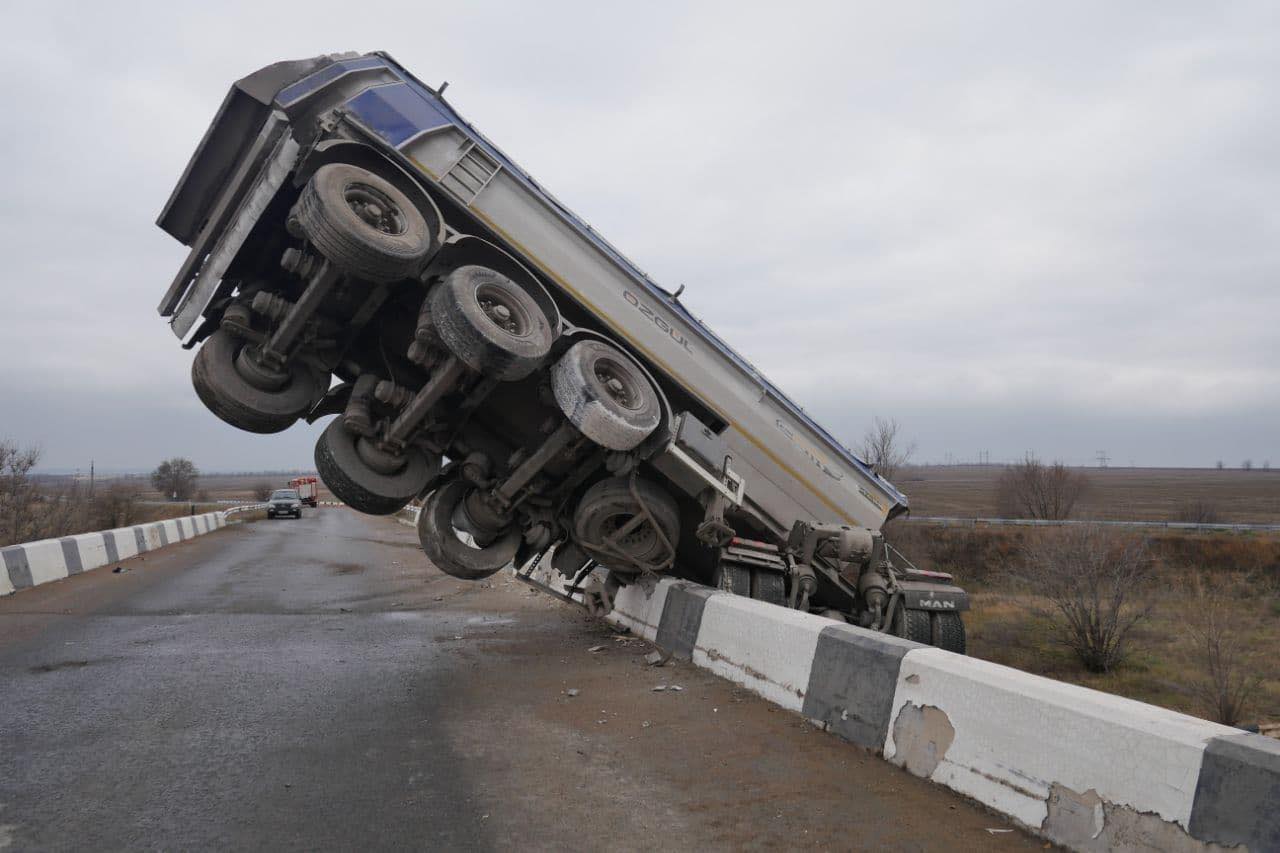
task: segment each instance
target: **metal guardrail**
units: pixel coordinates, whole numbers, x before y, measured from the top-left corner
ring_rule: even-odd
[[[266,509],[268,505],[265,503],[257,503],[253,504],[243,504],[224,510],[220,510],[224,518],[236,513],[262,509]]]
[[[1045,527],[1079,525],[1097,525],[1130,528],[1147,528],[1194,531],[1267,532],[1280,532],[1280,524],[1205,523],[1150,521],[1094,520],[1080,519],[1062,520],[938,517],[908,516],[903,520],[947,526],[966,527],[993,526],[1010,526]]]

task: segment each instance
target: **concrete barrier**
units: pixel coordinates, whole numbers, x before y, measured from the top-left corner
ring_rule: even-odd
[[[1251,850],[1280,850],[1280,741],[1133,701],[681,581],[664,579],[619,590],[609,620],[673,654],[737,683],[907,770],[977,800],[1039,835],[1075,850],[1210,850],[1242,845]],[[544,560],[529,579],[581,602]]]
[[[159,521],[125,528],[81,534],[0,548],[0,596],[61,579],[215,531],[227,525],[227,517],[256,505]]]

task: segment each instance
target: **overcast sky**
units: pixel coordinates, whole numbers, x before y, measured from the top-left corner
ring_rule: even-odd
[[[188,455],[204,470],[309,467],[316,430],[302,425],[274,438],[241,433],[207,414],[189,385],[190,357],[154,310],[186,252],[153,222],[231,82],[269,62],[339,51],[385,49],[428,82],[451,81],[450,100],[531,173],[667,287],[687,284],[684,302],[846,443],[855,444],[875,415],[897,417],[925,460],[1019,457],[1024,451],[1083,464],[1105,449],[1115,464],[1200,466],[1280,459],[1280,9],[1275,3],[602,3],[184,3],[22,4],[3,12],[0,88],[7,117],[0,144],[6,191],[0,198],[0,437],[43,447],[45,468],[151,469],[163,456]]]

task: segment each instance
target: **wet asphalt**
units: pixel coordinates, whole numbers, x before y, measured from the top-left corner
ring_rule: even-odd
[[[709,849],[1032,849],[1041,846],[1005,822],[684,663],[653,670],[643,663],[649,647],[501,575],[484,584],[457,582],[427,565],[411,528],[339,509],[319,509],[299,520],[261,521],[230,528],[121,564],[0,599],[0,850]],[[657,681],[684,684],[684,691],[653,692]]]

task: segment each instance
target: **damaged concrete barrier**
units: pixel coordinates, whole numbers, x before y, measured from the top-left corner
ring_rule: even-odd
[[[208,533],[226,526],[228,514],[242,510],[237,508],[104,531],[81,534],[0,548],[0,596],[61,579]]]
[[[663,650],[727,678],[918,775],[971,797],[1048,839],[1075,850],[1212,850],[1239,847],[1254,851],[1280,851],[1280,742],[1152,706],[677,580],[627,585],[616,594],[609,620],[658,645]],[[530,578],[564,595],[566,580],[543,565]]]

